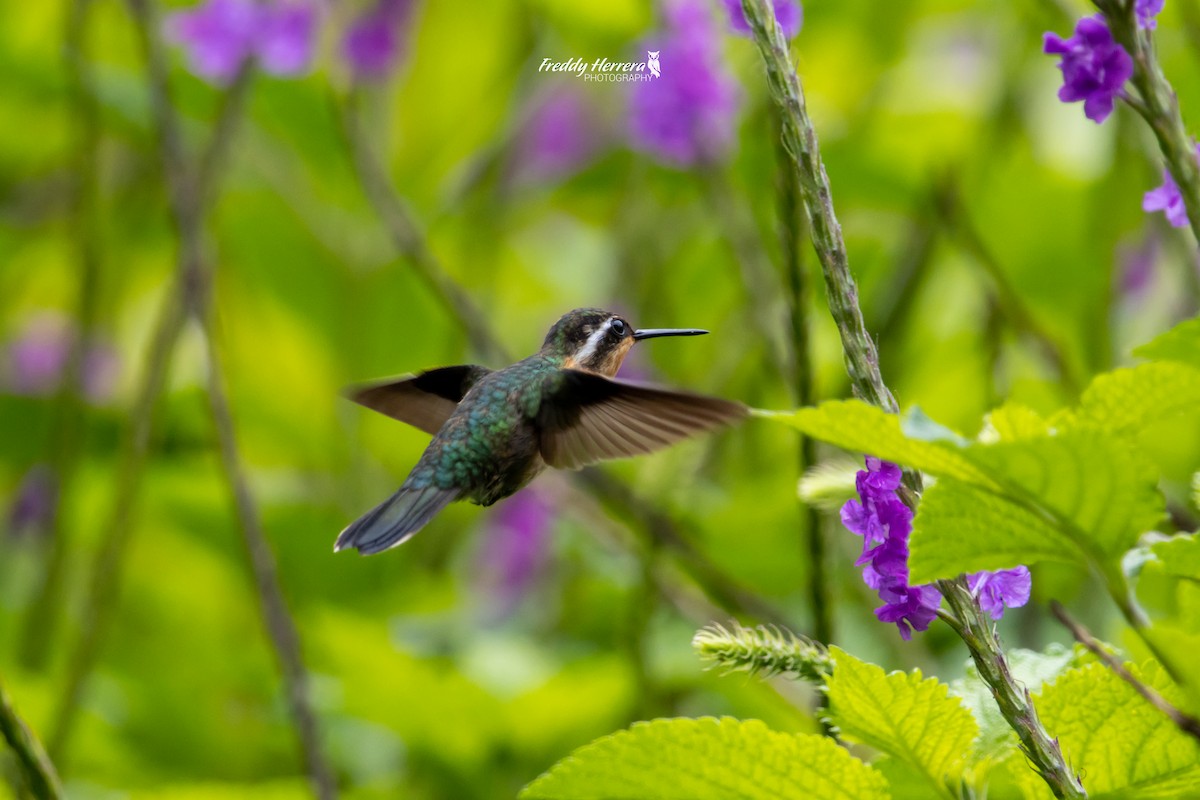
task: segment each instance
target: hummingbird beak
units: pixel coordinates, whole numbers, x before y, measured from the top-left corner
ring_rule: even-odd
[[[643,329],[637,330],[633,333],[633,339],[638,340],[661,337],[672,336],[694,336],[708,334],[709,331],[701,329]]]

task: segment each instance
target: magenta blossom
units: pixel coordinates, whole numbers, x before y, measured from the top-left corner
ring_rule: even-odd
[[[1053,33],[1044,34],[1044,53],[1061,56],[1059,67],[1063,74],[1063,84],[1058,93],[1059,100],[1069,103],[1083,100],[1085,116],[1098,123],[1103,122],[1112,112],[1115,99],[1122,92],[1122,88],[1133,72],[1133,59],[1114,39],[1102,15],[1096,15],[1082,19],[1077,23],[1073,37],[1065,40]]]
[[[21,332],[0,349],[0,389],[19,395],[34,396],[46,396],[54,394],[61,385],[76,333],[68,322],[51,314],[36,317],[26,324]],[[82,368],[82,392],[91,402],[100,403],[110,398],[114,392],[118,358],[110,347],[96,343],[90,343],[84,348]]]
[[[1168,170],[1163,169],[1163,184],[1156,188],[1144,194],[1142,208],[1147,212],[1162,211],[1170,224],[1175,227],[1184,227],[1188,225],[1187,211],[1180,188]],[[1200,161],[1200,144],[1195,147],[1197,160]]]
[[[1157,22],[1156,17],[1162,10],[1165,4],[1165,0],[1136,0],[1134,8],[1139,27],[1143,29],[1152,30],[1157,27]]]
[[[793,39],[800,31],[803,19],[803,11],[799,0],[773,0],[772,4],[775,17],[785,36]],[[733,31],[742,35],[751,35],[751,29],[743,11],[741,0],[723,0]]]
[[[661,53],[661,75],[634,83],[630,99],[630,138],[632,146],[674,166],[687,167],[718,161],[728,155],[735,141],[738,101],[734,83],[726,71],[720,51],[720,41],[706,5],[699,0],[673,0],[665,8],[666,28],[658,39],[643,43],[643,50]]]
[[[847,501],[840,512],[843,524],[853,533],[863,538],[863,551],[856,564],[863,567],[863,580],[885,603],[874,611],[880,621],[896,624],[902,637],[909,640],[913,630],[925,631],[936,617],[941,600],[940,592],[931,584],[913,586],[909,584],[909,539],[912,529],[913,512],[898,496],[902,476],[900,467],[867,455],[866,470],[857,472],[856,485],[860,499]],[[984,610],[995,619],[1000,619],[1005,607],[1023,606],[1030,597],[1030,575],[1023,565],[1010,570],[977,573],[967,577],[970,589]]]
[[[488,595],[489,618],[503,618],[512,612],[544,573],[549,562],[550,539],[557,516],[557,508],[546,495],[533,488],[526,488],[500,504],[489,518],[477,571],[478,583]]]
[[[341,54],[357,80],[379,80],[387,77],[397,65],[404,54],[405,38],[413,10],[413,0],[376,0],[372,8],[352,22],[342,39]]]
[[[265,71],[278,76],[289,76],[302,73],[309,68],[315,47],[318,10],[315,0],[274,0],[260,3],[255,0],[206,0],[192,8],[171,14],[166,20],[165,30],[168,40],[176,44],[185,52],[190,70],[197,76],[218,84],[230,83],[246,59],[258,57]]]
[[[568,85],[559,85],[543,93],[533,103],[527,118],[521,128],[515,156],[516,173],[523,179],[532,182],[541,182],[564,178],[587,164],[596,154],[601,144],[602,135],[590,105],[577,89]]]

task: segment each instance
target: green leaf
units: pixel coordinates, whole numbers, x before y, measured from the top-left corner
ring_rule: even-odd
[[[957,445],[942,440],[930,441],[910,438],[902,431],[900,418],[857,400],[826,402],[811,408],[803,408],[791,413],[759,412],[764,416],[796,428],[813,437],[851,451],[863,453],[933,474],[988,485],[992,484],[986,474],[966,459]]]
[[[931,787],[944,794],[950,794],[947,785],[957,785],[966,764],[966,757],[978,732],[977,722],[958,697],[949,696],[949,687],[935,678],[923,679],[920,671],[884,673],[883,668],[862,661],[835,646],[829,649],[836,665],[828,684],[829,718],[845,739],[867,744],[904,762],[922,774]]]
[[[1134,435],[1150,424],[1184,413],[1192,412],[1200,403],[1200,370],[1180,363],[1165,361],[1148,363],[1131,368],[1120,369],[1097,376],[1084,392],[1077,413],[1077,418],[1080,423]]]
[[[1047,521],[1045,517],[997,494],[960,481],[942,479],[926,489],[918,509],[910,542],[910,583],[917,585],[976,571],[1004,569],[1045,560],[1076,562],[1084,560],[1084,554],[1073,540]]]
[[[1146,344],[1134,349],[1134,354],[1143,358],[1164,361],[1175,361],[1189,364],[1195,367],[1200,367],[1200,316],[1183,322]]]
[[[1049,431],[1049,423],[1035,411],[1018,403],[1008,402],[992,411],[987,415],[984,432],[979,436],[982,441],[1017,441],[1046,435]]]
[[[1157,542],[1150,547],[1152,551],[1162,563],[1164,571],[1172,575],[1200,582],[1200,540],[1194,535],[1178,535],[1166,540]]]
[[[1163,500],[1157,488],[1157,476],[1151,465],[1121,440],[1101,430],[1090,428],[1078,428],[1054,435],[1022,441],[973,446],[968,457],[1025,502],[1031,501],[1054,514],[1060,521],[1069,523],[1065,532],[1073,538],[1081,551],[1116,558],[1133,546],[1141,533],[1155,526],[1163,516]]]
[[[1194,796],[1200,791],[1200,744],[1179,730],[1166,716],[1151,706],[1132,687],[1101,662],[1065,672],[1035,700],[1042,722],[1059,740],[1067,760],[1081,776],[1090,797],[1167,798]],[[1178,703],[1180,692],[1158,666],[1152,663],[1143,671],[1129,664],[1130,671],[1142,681],[1156,689],[1171,702]]]
[[[521,800],[795,800],[833,798],[852,800],[886,800],[889,796],[884,776],[822,735],[776,733],[757,720],[703,719],[664,719],[634,724],[631,728],[597,740],[577,750],[527,786],[520,794]]]

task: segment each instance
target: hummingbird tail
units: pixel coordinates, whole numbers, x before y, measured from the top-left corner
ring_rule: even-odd
[[[433,486],[419,488],[403,487],[386,500],[343,530],[335,543],[335,552],[352,547],[357,549],[361,555],[372,555],[401,544],[417,532],[444,507],[461,496],[461,491],[456,489],[443,489]]]

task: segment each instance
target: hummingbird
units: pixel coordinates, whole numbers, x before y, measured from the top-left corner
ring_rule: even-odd
[[[355,402],[432,434],[433,438],[397,492],[344,529],[336,540],[335,551],[355,547],[363,556],[382,552],[409,539],[451,502],[464,499],[485,507],[515,493],[547,467],[575,470],[593,462],[650,453],[691,436],[743,418],[749,411],[742,403],[633,383],[613,378],[635,342],[658,337],[703,335],[708,331],[696,329],[635,329],[621,315],[600,309],[582,307],[565,314],[550,329],[538,353],[498,371],[474,364],[444,367],[349,390],[346,395]]]

